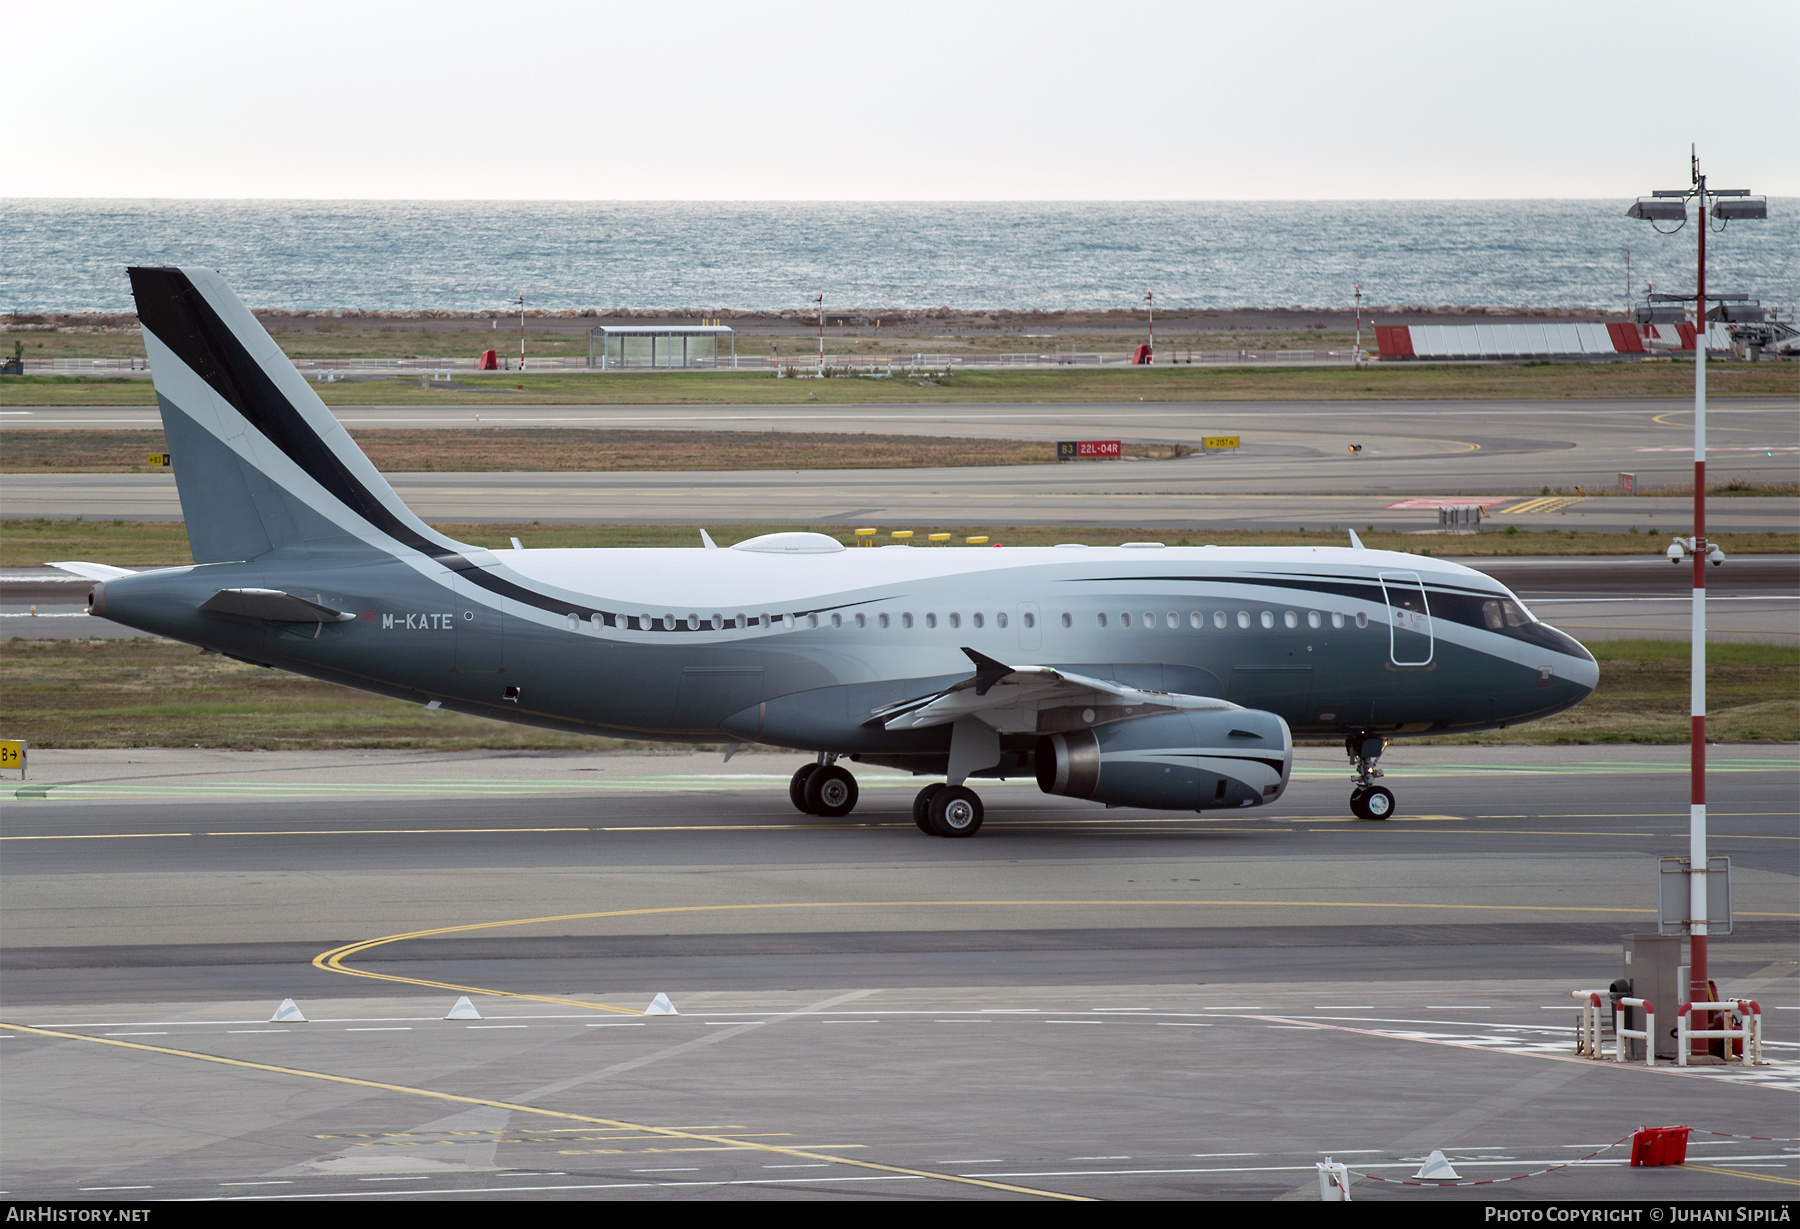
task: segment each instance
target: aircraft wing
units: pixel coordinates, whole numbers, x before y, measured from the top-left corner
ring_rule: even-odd
[[[1109,680],[1096,679],[1044,666],[1012,667],[965,647],[963,651],[977,667],[975,675],[938,692],[893,704],[876,711],[866,723],[892,730],[915,729],[952,723],[964,717],[975,716],[1001,733],[1053,733],[1154,714],[1188,710],[1211,711],[1236,710],[1239,706],[1220,699],[1138,689]]]

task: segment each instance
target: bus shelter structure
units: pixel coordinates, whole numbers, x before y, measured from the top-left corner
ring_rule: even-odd
[[[735,338],[732,327],[719,325],[654,325],[624,326],[602,325],[589,330],[589,366],[604,370],[633,368],[736,367]]]

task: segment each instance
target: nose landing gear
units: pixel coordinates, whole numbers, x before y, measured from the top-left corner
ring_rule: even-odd
[[[1383,786],[1373,784],[1374,779],[1382,777],[1383,773],[1376,765],[1389,740],[1382,736],[1357,734],[1345,740],[1345,750],[1350,759],[1355,785],[1350,798],[1350,810],[1361,820],[1387,820],[1394,812],[1396,804],[1393,792]]]

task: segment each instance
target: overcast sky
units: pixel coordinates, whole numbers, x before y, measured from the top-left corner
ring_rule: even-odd
[[[10,9],[5,27],[8,148],[0,159],[0,196],[727,200],[1288,199],[1621,197],[1684,184],[1690,140],[1719,184],[1800,196],[1800,160],[1792,150],[1800,1],[1734,6],[1603,0],[1545,3],[919,3],[609,3],[326,0],[284,5],[202,0],[89,0]]]

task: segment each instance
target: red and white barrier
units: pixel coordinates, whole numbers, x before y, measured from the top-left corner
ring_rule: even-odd
[[[1762,1065],[1762,1030],[1760,1005],[1752,1000],[1733,1000],[1716,1002],[1695,1002],[1681,1005],[1677,1012],[1678,1065],[1687,1066],[1689,1061],[1690,1039],[1726,1039],[1740,1041],[1744,1060],[1751,1065]],[[1716,1012],[1727,1014],[1741,1022],[1737,1028],[1695,1029],[1692,1025],[1692,1012]],[[1729,1060],[1731,1050],[1728,1044],[1727,1055]]]
[[[1626,1041],[1633,1039],[1644,1039],[1646,1049],[1645,1062],[1647,1066],[1655,1067],[1655,1015],[1652,1003],[1647,999],[1625,997],[1618,1000],[1618,1007],[1615,1013],[1615,1061],[1625,1064],[1628,1060]],[[1632,1030],[1625,1028],[1625,1007],[1642,1007],[1644,1011],[1644,1029]]]
[[[1570,991],[1572,997],[1579,1002],[1576,1038],[1576,1051],[1578,1055],[1590,1058],[1604,1058],[1602,1035],[1603,1022],[1602,1007],[1602,992],[1587,990]]]
[[[1641,326],[1620,322],[1375,326],[1379,354],[1384,358],[1461,359],[1567,356],[1640,355],[1652,352],[1693,351],[1697,334],[1693,323],[1686,322]],[[1733,344],[1727,324],[1710,322],[1706,339],[1709,350],[1729,350]]]

